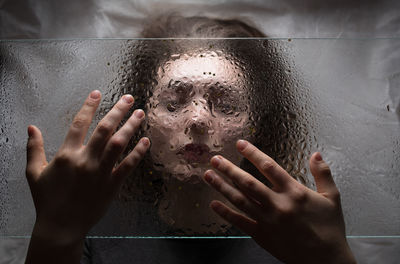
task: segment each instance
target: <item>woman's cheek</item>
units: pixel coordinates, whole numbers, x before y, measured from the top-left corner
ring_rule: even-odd
[[[153,109],[155,110],[150,114],[149,115],[149,122],[150,126],[154,126],[158,129],[163,131],[164,132],[169,132],[176,131],[181,126],[180,117],[173,113],[157,109]]]
[[[245,136],[244,134],[248,121],[247,123],[245,118],[238,116],[240,117],[230,117],[222,118],[220,123],[219,125],[223,140],[227,142],[241,138]]]

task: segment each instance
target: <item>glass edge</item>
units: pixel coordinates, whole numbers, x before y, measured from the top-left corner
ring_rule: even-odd
[[[250,38],[245,38],[55,38],[33,39],[0,39],[0,43],[5,42],[29,42],[52,41],[70,41],[93,40],[343,40],[392,40],[400,40],[400,37],[377,37],[369,38],[371,37],[359,38],[333,37],[315,38],[317,37],[278,37]],[[86,238],[93,239],[250,239],[250,236],[86,236]],[[366,238],[377,239],[381,238],[400,239],[400,235],[391,235],[387,236],[383,235],[347,235],[348,239]],[[0,236],[0,238],[17,238],[26,239],[32,237],[29,235],[27,236]]]
[[[86,238],[91,239],[251,239],[251,236],[86,236]],[[345,237],[348,239],[400,239],[400,235],[380,236],[366,235],[360,235],[354,236],[350,235]],[[6,238],[7,239],[26,239],[31,238],[30,234],[29,236],[0,236],[0,239]]]
[[[70,41],[93,40],[400,40],[400,37],[260,37],[248,37],[226,38],[143,38],[137,37],[139,38],[49,38],[33,39],[35,38],[29,39],[0,39],[0,42],[29,42],[52,41]]]

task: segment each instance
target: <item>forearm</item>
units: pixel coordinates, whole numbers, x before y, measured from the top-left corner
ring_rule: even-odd
[[[305,263],[313,263],[317,264],[321,263],[332,264],[356,264],[356,261],[350,248],[347,242],[344,242],[344,243],[336,245],[325,251],[322,249],[316,251],[315,254],[306,256],[305,259],[306,259]],[[298,263],[298,260],[294,259],[296,260],[291,261],[291,263]]]
[[[64,233],[64,234],[58,230],[52,230],[38,223],[36,223],[32,234],[26,259],[25,264],[34,264],[38,263],[43,264],[52,263],[69,263],[67,264],[76,263],[80,263],[81,258],[82,256],[84,240],[84,235],[76,235]]]
[[[346,240],[346,243],[343,244],[342,247],[338,247],[338,252],[335,253],[335,258],[333,258],[331,263],[340,264],[356,264],[356,261],[352,252]]]

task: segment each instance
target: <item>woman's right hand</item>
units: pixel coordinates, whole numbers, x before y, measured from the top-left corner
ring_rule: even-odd
[[[150,143],[148,138],[142,138],[131,152],[120,164],[116,166],[118,159],[139,127],[144,117],[144,110],[136,110],[117,132],[116,129],[135,101],[131,95],[124,95],[99,123],[88,141],[87,145],[83,144],[88,130],[100,101],[101,95],[99,91],[93,91],[87,99],[71,125],[64,142],[51,162],[47,163],[43,145],[43,140],[40,130],[34,126],[28,126],[29,139],[27,146],[27,158],[26,175],[31,191],[36,211],[36,219],[27,260],[35,254],[35,241],[40,241],[39,247],[47,245],[61,248],[80,244],[89,230],[105,213],[110,203],[118,191],[126,175],[132,172],[144,155],[149,147]]]

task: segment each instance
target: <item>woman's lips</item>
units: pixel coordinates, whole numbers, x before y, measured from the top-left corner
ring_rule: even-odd
[[[179,150],[178,154],[182,155],[185,160],[190,163],[192,162],[201,163],[206,163],[208,162],[212,155],[210,152],[210,148],[205,144],[201,144],[189,143],[191,144],[187,144]]]

